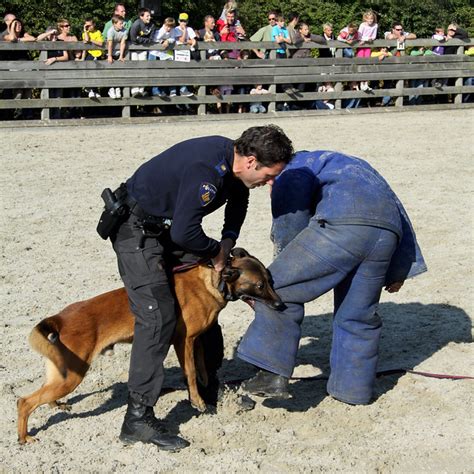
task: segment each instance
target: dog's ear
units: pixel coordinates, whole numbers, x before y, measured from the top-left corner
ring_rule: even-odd
[[[231,251],[231,255],[234,257],[241,258],[248,257],[250,256],[248,252],[245,249],[241,248],[233,248]]]
[[[225,282],[232,282],[236,281],[239,277],[241,272],[237,269],[233,268],[224,268],[224,269],[221,274],[222,278]]]

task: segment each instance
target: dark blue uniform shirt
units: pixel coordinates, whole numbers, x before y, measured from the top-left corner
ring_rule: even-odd
[[[220,247],[217,241],[206,236],[202,228],[202,218],[226,203],[225,219],[221,238],[237,239],[247,211],[249,191],[241,181],[233,176],[232,170],[234,155],[233,141],[224,137],[212,136],[187,140],[173,146],[142,165],[126,183],[129,194],[138,202],[139,206],[151,215],[172,219],[171,238],[178,245],[186,250],[199,256],[214,257],[218,254]]]

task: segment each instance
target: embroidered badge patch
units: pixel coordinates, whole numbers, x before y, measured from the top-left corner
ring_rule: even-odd
[[[209,183],[205,182],[204,182],[200,184],[199,193],[199,198],[202,206],[205,206],[209,204],[214,198],[217,192],[217,190],[215,186]]]

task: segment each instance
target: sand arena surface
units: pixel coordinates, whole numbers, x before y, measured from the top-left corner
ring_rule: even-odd
[[[379,377],[376,387],[378,398],[371,406],[350,407],[326,396],[323,381],[296,381],[291,384],[292,399],[281,402],[259,399],[253,411],[241,413],[235,403],[236,395],[228,390],[217,413],[200,415],[189,406],[185,390],[168,392],[158,401],[156,412],[172,430],[178,429],[193,445],[177,454],[156,451],[155,447],[141,444],[124,448],[117,438],[125,409],[129,346],[117,346],[113,357],[99,357],[78,389],[69,397],[73,411],[66,413],[41,406],[30,418],[30,432],[41,441],[21,448],[16,441],[16,399],[39,388],[44,377],[43,359],[28,347],[27,337],[34,324],[71,303],[121,286],[112,249],[94,233],[102,205],[100,194],[104,187],[114,187],[129,176],[141,163],[178,141],[197,136],[219,134],[235,138],[248,126],[270,122],[269,118],[253,121],[53,128],[0,129],[2,192],[1,274],[2,320],[0,407],[1,431],[0,470],[4,472],[304,472],[330,471],[361,472],[473,472],[473,380],[436,380],[408,374]],[[472,340],[472,151],[473,111],[463,110],[446,112],[408,112],[400,114],[272,119],[291,136],[296,149],[334,149],[365,158],[389,180],[410,214],[430,271],[407,283],[399,294],[383,294],[380,307],[384,325],[379,369],[402,367],[441,373],[474,375]],[[296,372],[299,377],[327,372],[331,337],[331,293],[308,305]],[[249,213],[239,243],[267,264],[271,262],[269,196],[266,188],[252,191]],[[250,377],[253,369],[234,357],[234,349],[253,316],[249,307],[238,301],[229,305],[220,316],[226,346],[222,380]],[[174,353],[170,352],[166,365],[166,386],[184,388]],[[223,216],[218,211],[204,222],[209,234],[218,238]]]

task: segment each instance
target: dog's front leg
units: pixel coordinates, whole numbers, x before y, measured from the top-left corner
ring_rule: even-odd
[[[184,360],[184,370],[186,375],[191,405],[201,412],[205,412],[207,407],[204,401],[199,394],[197,386],[196,375],[196,369],[194,355],[194,337],[186,337],[185,341]]]

